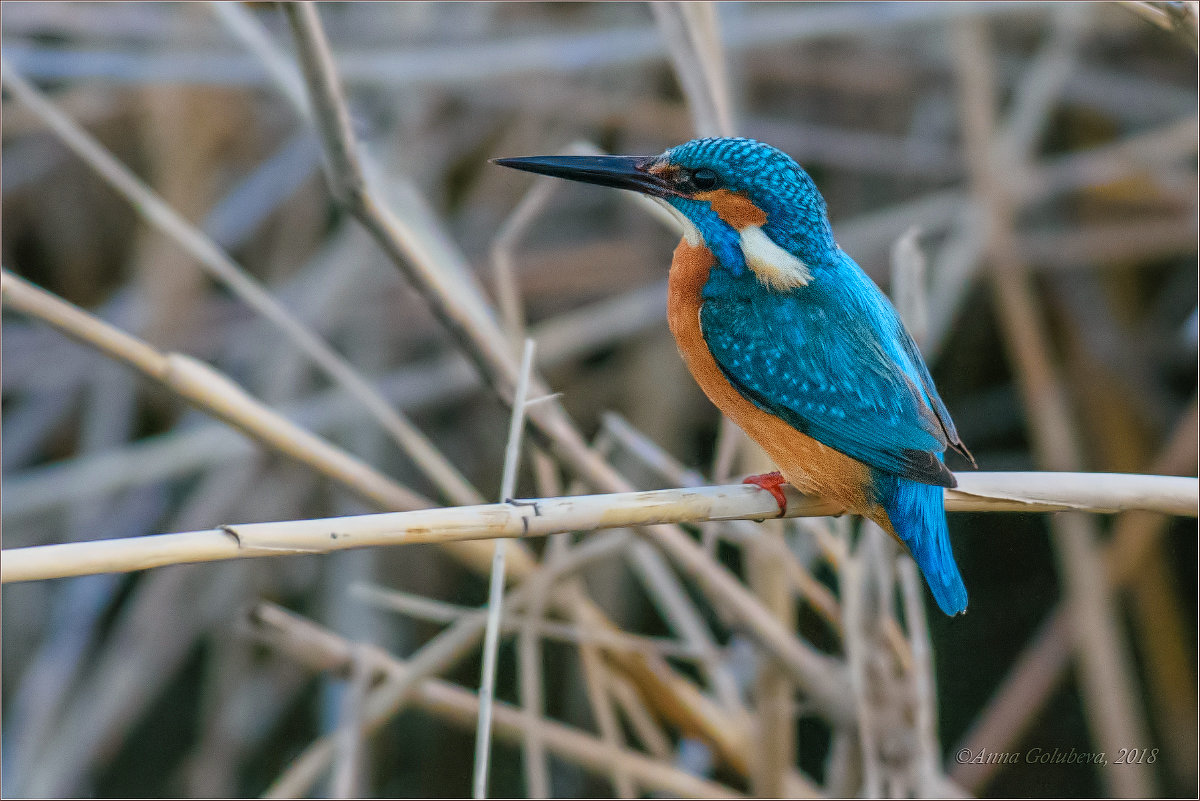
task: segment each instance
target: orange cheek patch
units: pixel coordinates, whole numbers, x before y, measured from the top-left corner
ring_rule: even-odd
[[[748,198],[742,194],[723,189],[698,193],[694,197],[699,200],[706,201],[722,220],[737,230],[750,226],[763,226],[767,220],[766,214],[760,209]]]

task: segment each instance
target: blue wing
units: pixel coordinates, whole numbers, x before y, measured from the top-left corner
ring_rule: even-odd
[[[897,318],[896,322],[898,337],[901,341],[905,353],[909,359],[924,391],[926,399],[932,404],[933,410],[943,430],[949,445],[976,466],[974,457],[960,438],[948,411],[937,392],[933,380],[916,344]]]
[[[735,387],[754,404],[822,443],[882,471],[919,482],[954,487],[956,482],[939,457],[948,444],[959,444],[951,422],[938,398],[914,344],[911,355],[905,341],[911,342],[887,300],[855,265],[856,276],[820,277],[807,287],[784,292],[770,291],[752,279],[734,292],[707,293],[700,312],[702,333],[719,367]]]

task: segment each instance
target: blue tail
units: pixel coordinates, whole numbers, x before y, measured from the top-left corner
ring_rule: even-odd
[[[954,558],[949,539],[943,500],[943,487],[924,484],[890,475],[880,474],[876,471],[880,499],[898,537],[908,546],[941,610],[948,615],[955,615],[965,611],[967,606],[967,592]]]

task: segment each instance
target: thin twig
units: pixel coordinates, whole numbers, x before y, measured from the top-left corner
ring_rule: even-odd
[[[923,797],[932,797],[939,794],[939,781],[942,774],[939,755],[939,741],[937,735],[937,696],[928,627],[923,600],[922,580],[912,559],[902,558],[896,563],[899,574],[905,622],[908,630],[908,649],[912,656],[908,680],[911,687],[914,716],[912,727],[915,766],[917,771],[916,795]]]
[[[534,582],[524,621],[518,632],[517,652],[519,671],[519,694],[522,712],[530,720],[544,716],[544,664],[541,635],[549,624],[545,617],[555,566],[569,555],[568,541],[571,534],[560,534],[551,537],[543,554],[543,562],[549,569],[538,573],[532,580]],[[527,798],[550,798],[552,794],[549,762],[545,743],[535,728],[526,728],[522,741],[522,764]],[[576,626],[568,626],[586,636],[595,633]]]
[[[505,578],[505,539],[499,539],[495,544],[489,588],[488,615],[485,632],[482,672],[479,691],[480,707],[476,738],[473,792],[476,799],[486,798],[490,750],[491,711],[494,700],[495,679]],[[529,380],[533,366],[534,340],[525,339],[520,377],[515,391],[501,484],[501,502],[507,502],[515,493]]]
[[[867,797],[880,797],[882,793],[882,768],[879,758],[879,725],[874,710],[868,667],[872,639],[868,630],[872,612],[866,608],[870,589],[870,579],[864,557],[869,536],[861,536],[858,548],[842,562],[839,573],[842,600],[844,641],[855,709],[855,719],[863,772],[861,793]]]
[[[349,669],[349,686],[343,696],[340,712],[341,719],[337,734],[337,755],[335,759],[332,783],[332,797],[337,798],[355,798],[361,796],[362,722],[362,705],[370,679],[369,659],[360,645],[352,645]]]
[[[670,2],[654,2],[650,7],[667,42],[677,77],[687,98],[697,136],[732,136],[734,131],[725,79],[723,55],[718,45],[713,17],[715,7],[710,4],[675,1]]]
[[[929,324],[929,303],[926,285],[927,275],[927,260],[918,240],[921,232],[918,228],[912,227],[896,240],[891,252],[891,292],[894,303],[908,331],[919,346],[923,346],[928,338]]]
[[[285,97],[303,119],[311,119],[311,110],[301,77],[294,64],[271,39],[265,27],[249,10],[238,4],[215,1],[207,3],[215,16],[243,45],[259,59]]]
[[[505,634],[528,630],[532,635],[574,645],[585,643],[607,649],[626,651],[634,650],[682,660],[697,661],[711,657],[701,653],[694,647],[670,638],[633,634],[624,631],[596,630],[584,630],[575,625],[548,620],[531,614],[511,614],[506,612],[503,617],[502,630]],[[351,596],[379,608],[438,624],[450,624],[474,613],[476,608],[438,601],[419,595],[388,589],[372,584],[361,583],[351,586]],[[620,537],[623,542],[629,542],[631,532],[616,531],[609,533]],[[560,537],[569,535],[552,535],[551,545]]]

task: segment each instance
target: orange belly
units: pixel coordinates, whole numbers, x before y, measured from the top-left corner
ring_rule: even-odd
[[[881,508],[871,500],[869,467],[807,436],[780,419],[763,411],[742,395],[722,373],[703,338],[700,325],[701,290],[714,263],[713,254],[705,246],[690,246],[684,239],[676,248],[669,275],[668,320],[680,352],[692,375],[710,400],[763,448],[789,482],[802,492],[838,502],[851,512],[886,520]]]

